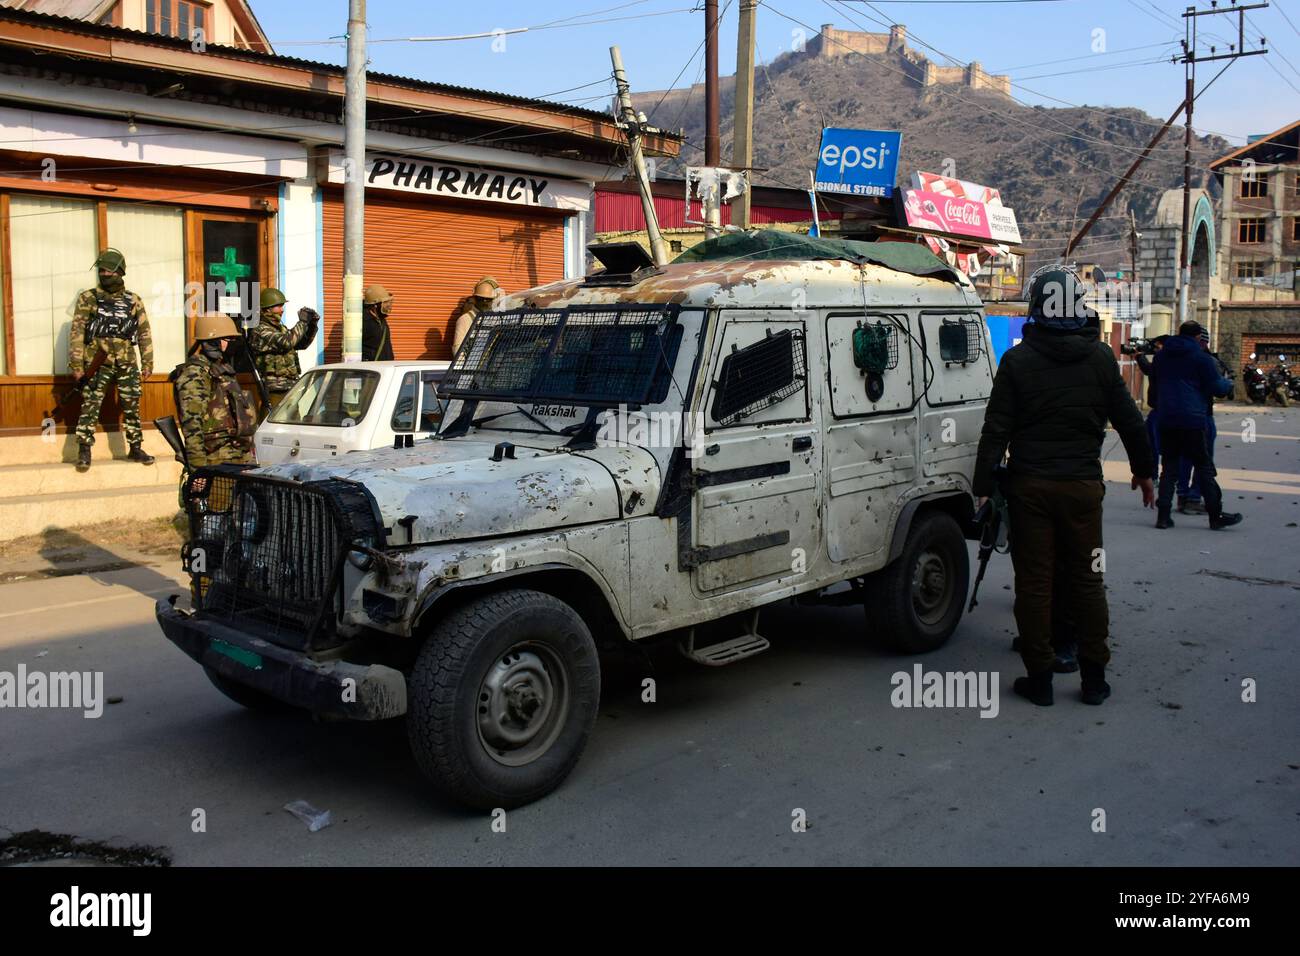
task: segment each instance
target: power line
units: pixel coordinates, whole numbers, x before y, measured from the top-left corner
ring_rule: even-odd
[[[1088,59],[1094,59],[1100,56],[1109,56],[1142,50],[1176,45],[1178,41],[1173,40],[1160,43],[1149,44],[1109,51],[1096,52],[1074,57],[1056,59],[1006,68],[989,69],[991,74],[1005,74],[1017,71],[1017,70]]]
[[[1053,119],[1057,132],[1080,142],[1092,142],[1109,148],[1138,153],[1142,152],[1140,148],[1127,146],[1094,137],[1090,137],[1069,128]],[[982,111],[1019,125],[1023,128],[1038,131],[1038,127],[1012,115],[987,107],[975,100],[966,98],[966,105],[974,106]],[[951,89],[936,85],[933,90],[940,95],[959,96],[965,92],[964,88]],[[811,26],[785,14],[773,7],[764,0],[764,5],[779,15],[811,30]],[[910,78],[904,71],[895,69],[886,64],[875,61],[879,65],[906,78]],[[1153,160],[1156,165],[1180,166],[1182,165],[1164,160]],[[1008,97],[1015,103],[1031,110],[1033,107],[1013,97]],[[1104,170],[1091,164],[1083,163],[1089,168],[1109,174],[1111,170]],[[860,56],[866,56],[840,42],[850,53]],[[1047,145],[1041,140],[1028,136],[1030,141],[1043,145]],[[945,57],[956,62],[955,58],[939,51]],[[1076,104],[1069,104],[1075,108],[1090,109]],[[1114,114],[1107,114],[1113,119]],[[857,26],[863,25],[854,21]]]

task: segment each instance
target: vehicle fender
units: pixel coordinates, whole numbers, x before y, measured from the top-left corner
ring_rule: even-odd
[[[469,596],[469,592],[506,586],[526,586],[533,584],[574,606],[582,614],[594,631],[616,627],[624,638],[631,639],[631,629],[612,590],[602,576],[579,555],[570,555],[572,561],[552,561],[516,567],[467,578],[449,580],[441,578],[431,581],[418,598],[415,612],[411,619],[410,633],[418,634],[427,622],[426,616],[448,600]],[[547,585],[565,578],[563,587],[554,588]],[[587,586],[573,587],[579,577]],[[599,606],[592,606],[598,600]]]
[[[973,512],[973,506],[968,489],[955,482],[941,489],[911,499],[905,503],[896,520],[886,563],[888,565],[900,557],[907,541],[911,523],[923,506],[932,506],[950,499],[958,499],[957,506],[967,505]],[[963,525],[963,534],[969,534]],[[953,509],[941,508],[947,512]],[[962,497],[967,501],[961,502]]]

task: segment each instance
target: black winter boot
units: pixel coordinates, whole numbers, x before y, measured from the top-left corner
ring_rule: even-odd
[[[91,466],[91,446],[88,444],[80,444],[79,449],[76,467],[79,472],[86,472]]]
[[[155,458],[144,451],[141,444],[136,443],[130,446],[129,453],[127,457],[128,460],[138,462],[145,465],[150,465],[155,462]]]
[[[1052,682],[1053,672],[1050,668],[1043,671],[1029,673],[1028,676],[1015,679],[1012,690],[1018,695],[1023,697],[1040,706],[1050,706],[1054,703]]]
[[[1092,705],[1101,705],[1111,694],[1111,689],[1105,678],[1105,666],[1085,660],[1081,660],[1080,664],[1082,684],[1082,699],[1084,703]]]
[[[1168,511],[1160,511],[1157,520],[1155,527],[1158,529],[1165,529],[1173,527],[1174,523]]]

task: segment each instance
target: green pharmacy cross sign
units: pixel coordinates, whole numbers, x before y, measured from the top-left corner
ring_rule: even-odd
[[[223,261],[210,263],[208,268],[209,274],[222,279],[227,288],[236,285],[240,279],[247,277],[252,271],[250,266],[237,263],[236,247],[224,247]]]

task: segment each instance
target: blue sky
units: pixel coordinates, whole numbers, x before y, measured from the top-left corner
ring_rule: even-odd
[[[824,23],[881,33],[889,21],[907,25],[910,45],[942,64],[948,62],[936,49],[961,62],[978,59],[989,72],[1011,73],[1015,97],[1029,104],[1060,105],[1052,97],[1075,104],[1138,107],[1165,118],[1182,97],[1183,67],[1167,61],[1183,34],[1182,0],[1027,0],[938,2],[931,0],[765,0],[758,12],[758,50],[765,63]],[[688,64],[703,36],[704,12],[692,10],[698,0],[547,0],[533,3],[480,0],[471,4],[422,0],[368,0],[371,69],[452,84],[551,98],[603,110],[608,102],[609,45],[619,44],[634,91],[686,85],[702,76],[702,53]],[[1267,38],[1270,54],[1238,60],[1196,103],[1195,124],[1199,132],[1216,132],[1239,145],[1247,134],[1269,132],[1300,118],[1300,0],[1273,1],[1273,8],[1249,13],[1248,47],[1257,46],[1260,32]],[[328,62],[346,61],[340,35],[346,30],[347,0],[253,0],[253,7],[279,53]],[[737,0],[719,0],[726,9],[720,41],[720,71],[734,72]],[[1200,44],[1224,46],[1236,37],[1236,14],[1202,19],[1202,26],[1218,36]],[[529,31],[490,38],[437,42],[408,42],[397,38],[472,34],[525,27]],[[1201,65],[1197,80],[1204,84],[1222,64]]]

